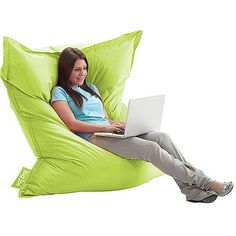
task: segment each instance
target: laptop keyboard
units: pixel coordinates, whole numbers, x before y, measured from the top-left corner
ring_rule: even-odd
[[[117,134],[124,135],[124,131],[114,131],[111,133]]]

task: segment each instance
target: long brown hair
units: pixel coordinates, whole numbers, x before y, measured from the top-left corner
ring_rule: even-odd
[[[74,102],[78,107],[78,108],[82,108],[83,106],[83,96],[87,101],[87,98],[81,94],[75,91],[70,87],[69,78],[74,67],[74,65],[77,59],[82,59],[86,62],[87,68],[87,72],[88,70],[88,62],[86,57],[84,53],[78,49],[76,48],[68,47],[64,49],[60,55],[58,63],[58,80],[57,85],[63,88],[67,93],[73,100]],[[94,95],[98,97],[101,101],[103,104],[102,98],[94,91],[89,87],[88,86],[85,78],[83,85],[80,86],[82,89],[88,92],[92,95]]]

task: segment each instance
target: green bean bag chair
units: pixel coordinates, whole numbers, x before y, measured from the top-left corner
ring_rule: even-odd
[[[124,121],[126,117],[127,107],[120,101],[124,90],[126,80],[129,78],[134,58],[135,51],[142,35],[142,31],[136,31],[121,36],[111,40],[87,46],[81,45],[69,45],[58,47],[50,47],[38,50],[32,50],[8,37],[3,37],[4,49],[4,57],[1,76],[8,93],[11,107],[14,111],[25,135],[37,159],[32,169],[23,168],[12,186],[19,188],[19,197],[28,197],[42,195],[77,192],[82,191],[104,191],[124,189],[137,186],[163,174],[162,172],[150,163],[139,160],[130,160],[114,154],[92,144],[70,131],[50,105],[51,91],[57,82],[57,62],[61,51],[68,46],[80,48],[88,58],[89,66],[87,81],[97,86],[104,101],[104,104],[110,119]]]

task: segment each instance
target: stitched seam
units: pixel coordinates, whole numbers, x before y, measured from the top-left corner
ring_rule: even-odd
[[[37,155],[38,153],[38,157],[43,158],[40,147],[39,146],[37,142],[34,134],[31,120],[32,118],[30,117],[26,118],[26,117],[24,118],[28,119],[29,123],[28,121],[29,125],[29,129],[31,136],[32,139],[36,149]]]
[[[14,87],[9,81],[8,83],[10,87],[9,90],[8,90],[10,94],[10,98],[12,98],[13,105],[16,107],[17,114],[18,112],[22,117],[22,112],[17,102],[15,95],[12,91],[12,87]]]
[[[35,147],[37,155],[42,158],[42,154],[38,144],[35,137],[32,126],[31,118],[29,117],[27,117],[23,116],[22,110],[20,108],[19,104],[17,102],[15,95],[12,91],[11,88],[9,89],[10,95],[10,97],[14,98],[12,99],[14,106],[15,104],[16,110],[22,118],[26,120],[28,123],[28,129]],[[10,87],[11,87],[14,85],[10,84]]]

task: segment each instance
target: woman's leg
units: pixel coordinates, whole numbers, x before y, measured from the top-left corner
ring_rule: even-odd
[[[92,135],[88,141],[104,149],[119,155],[125,158],[130,159],[139,159],[150,162],[158,168],[163,172],[184,183],[190,185],[194,185],[202,189],[209,190],[212,180],[208,177],[201,171],[184,162],[181,160],[175,158],[174,155],[169,153],[156,142],[143,139],[139,137],[133,137],[124,139],[120,139],[107,137],[103,137]],[[171,144],[166,145],[169,146]]]
[[[208,182],[207,180],[205,186],[208,188],[204,190],[209,190],[209,183],[215,182],[209,178],[200,170],[190,165],[183,156],[182,154],[177,147],[173,142],[168,134],[161,132],[151,132],[149,133],[137,136],[138,137],[147,140],[152,141],[157,143],[171,155],[175,158],[178,159],[183,162],[186,167],[192,169],[192,171],[196,171],[205,176],[204,178],[206,179],[208,178]],[[174,178],[174,179],[178,185],[182,193],[186,195],[187,200],[190,199],[195,196],[199,193],[199,187],[198,187],[194,185],[190,185],[179,180]]]

